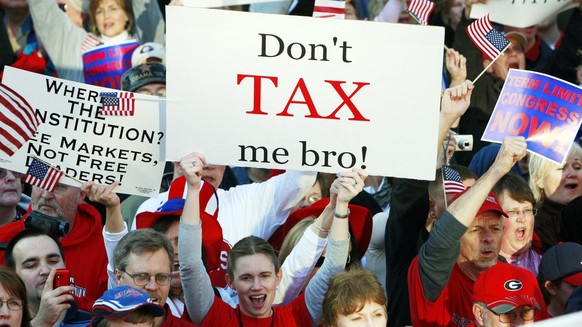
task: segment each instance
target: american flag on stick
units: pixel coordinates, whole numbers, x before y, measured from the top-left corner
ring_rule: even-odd
[[[408,13],[412,15],[421,25],[427,25],[430,15],[435,8],[436,4],[428,0],[412,0],[408,8]]]
[[[63,172],[53,167],[46,163],[34,158],[29,167],[27,172],[23,178],[24,182],[25,182],[43,189],[49,192],[53,192],[63,175]]]
[[[99,111],[99,114],[103,116],[133,116],[134,114],[135,100],[133,92],[103,92],[100,94],[102,107]]]
[[[315,0],[314,8],[312,17],[322,18],[326,18],[345,19],[345,0]]]
[[[35,133],[40,123],[36,116],[35,111],[27,101],[19,94],[10,88],[0,83],[0,150],[11,156],[25,144]]]
[[[507,46],[509,46],[510,42],[503,34],[494,29],[491,23],[489,15],[486,15],[472,23],[467,28],[467,34],[476,46],[494,62],[500,54],[504,51]]]
[[[442,172],[443,184],[444,190],[446,195],[453,195],[464,191],[465,187],[462,181],[459,173],[454,169],[448,166],[442,166]]]

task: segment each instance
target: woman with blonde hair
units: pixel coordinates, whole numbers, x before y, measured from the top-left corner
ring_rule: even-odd
[[[560,236],[560,212],[570,201],[582,194],[582,148],[575,142],[571,148],[563,165],[559,165],[549,160],[537,155],[531,155],[529,163],[530,182],[530,186],[537,202],[541,204],[536,215],[534,229],[536,233],[542,241],[542,250],[544,251],[561,241]]]

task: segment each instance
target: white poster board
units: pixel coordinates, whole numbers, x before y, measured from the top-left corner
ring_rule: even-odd
[[[491,21],[501,24],[521,28],[523,28],[538,24],[548,18],[565,10],[576,7],[578,4],[571,0],[556,0],[534,1],[512,0],[489,0],[487,4],[475,4],[472,6],[470,16],[475,19],[480,18],[489,13]]]
[[[175,160],[192,151],[204,153],[210,163],[255,167],[336,172],[354,167],[365,167],[369,174],[427,179],[433,179],[436,159],[438,120],[441,87],[444,30],[439,27],[323,19],[171,6],[167,8],[167,85],[169,92],[167,124],[167,159]]]
[[[160,151],[165,136],[159,118],[164,102],[155,97],[140,96],[143,100],[135,100],[135,116],[121,117],[103,116],[97,115],[100,104],[99,93],[117,91],[109,89],[65,80],[28,72],[6,66],[2,82],[23,96],[35,110],[41,123],[34,137],[11,157],[0,151],[0,167],[25,173],[29,164],[28,156],[34,156],[57,167],[67,175],[83,181],[93,181],[104,184],[110,184],[117,180],[121,183],[116,192],[148,196],[154,196],[158,194],[165,162],[161,158]],[[79,187],[81,183],[64,175],[62,183]]]

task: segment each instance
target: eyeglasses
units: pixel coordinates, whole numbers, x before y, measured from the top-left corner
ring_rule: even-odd
[[[503,323],[513,323],[519,317],[524,321],[529,321],[533,320],[535,315],[535,311],[532,307],[526,306],[520,311],[519,312],[515,310],[515,309],[506,313],[498,314],[490,310],[489,308],[485,307],[485,308],[493,313],[498,316],[500,321]]]
[[[15,311],[22,310],[23,306],[22,302],[23,301],[19,300],[10,299],[5,301],[0,300],[0,308],[5,304],[6,304],[8,309],[11,310]]]
[[[143,273],[131,274],[123,270],[119,270],[125,273],[132,278],[135,284],[139,286],[146,286],[151,280],[151,275],[147,273]],[[172,276],[171,274],[163,273],[159,273],[154,276],[156,281],[158,285],[163,286],[170,284],[172,280]]]
[[[306,200],[308,201],[310,205],[313,204],[318,201],[322,199],[320,195],[316,194],[314,194],[306,196]]]
[[[20,179],[22,176],[22,174],[20,173],[9,170],[8,169],[0,168],[0,179],[2,179],[6,177],[8,173],[8,172],[12,172],[11,173],[16,179]]]
[[[527,209],[519,210],[515,210],[505,211],[508,216],[513,218],[517,217],[521,214],[523,214],[526,216],[535,216],[537,213],[537,209],[535,208],[525,208]]]

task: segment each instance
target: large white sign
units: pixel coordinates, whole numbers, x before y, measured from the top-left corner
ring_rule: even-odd
[[[489,13],[492,21],[505,25],[521,28],[523,28],[538,24],[544,20],[564,10],[576,7],[578,4],[572,0],[546,0],[542,1],[528,0],[489,0],[487,4],[473,4],[471,11],[470,18],[480,18]]]
[[[171,97],[168,102],[167,131],[167,159],[175,160],[191,151],[203,152],[211,163],[243,166],[335,172],[353,167],[365,167],[370,174],[428,179],[434,179],[441,86],[444,31],[438,27],[322,19],[170,6],[167,10],[167,86]]]
[[[115,190],[122,193],[150,196],[158,195],[165,162],[160,159],[160,149],[164,141],[164,133],[159,121],[160,109],[164,102],[155,97],[140,96],[142,100],[136,100],[134,117],[103,117],[98,114],[100,103],[100,93],[113,90],[96,86],[69,81],[28,72],[6,66],[4,72],[3,83],[17,92],[28,101],[35,110],[41,123],[35,136],[11,157],[0,151],[0,166],[5,168],[24,173],[30,162],[29,156],[34,156],[55,166],[74,179],[64,176],[61,182],[69,185],[80,186],[77,180],[109,184],[118,181],[122,184]]]

